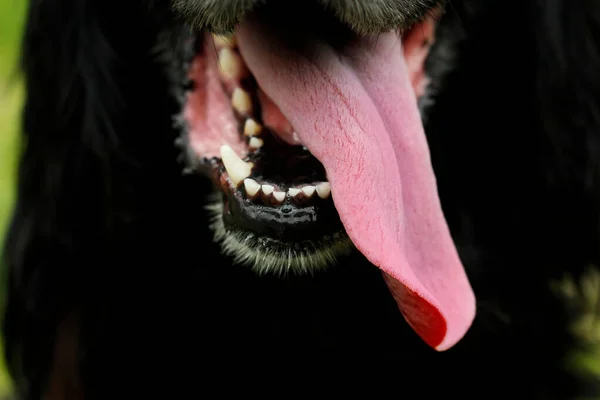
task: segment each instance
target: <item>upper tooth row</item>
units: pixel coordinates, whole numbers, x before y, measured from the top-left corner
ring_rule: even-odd
[[[281,202],[285,199],[286,193],[281,191],[276,191],[272,185],[260,184],[254,180],[249,178],[253,165],[240,159],[230,146],[225,145],[221,146],[221,158],[231,180],[236,187],[243,179],[247,195],[254,196],[261,190],[266,195],[272,194],[277,201]],[[213,35],[215,45],[219,51],[219,62],[221,73],[226,79],[238,80],[247,75],[248,71],[240,55],[234,50],[237,44],[234,36],[228,37]],[[234,89],[231,98],[232,107],[241,115],[251,115],[253,111],[251,95],[239,87]],[[325,199],[329,196],[331,191],[329,182],[323,182],[316,185],[310,185],[299,188],[290,188],[288,192],[292,198],[302,192],[309,198],[316,192],[320,198]],[[256,149],[263,146],[264,141],[256,136],[262,132],[262,126],[249,117],[244,123],[244,134],[250,137],[249,144],[250,148]]]
[[[262,126],[255,121],[251,118],[248,118],[244,125],[244,135],[250,137],[248,144],[251,149],[256,149],[261,148],[264,144],[264,140],[258,137],[257,137],[262,131]]]
[[[267,184],[261,184],[250,178],[246,178],[244,181],[244,186],[248,195],[253,196],[257,195],[260,190],[266,195],[272,194],[277,201],[282,202],[285,198],[287,192],[279,191],[275,190],[274,186]],[[331,190],[329,182],[322,182],[316,185],[308,185],[301,188],[292,188],[288,189],[287,193],[289,193],[291,197],[295,197],[302,192],[309,198],[316,192],[320,198],[325,199],[330,195]]]
[[[234,109],[239,113],[243,115],[251,115],[253,110],[252,98],[249,93],[242,89],[238,87],[233,90],[231,98],[231,103]]]
[[[220,50],[218,55],[220,71],[221,75],[224,79],[233,81],[236,80],[240,80],[248,76],[249,72],[240,54],[228,47],[225,47]]]
[[[256,122],[256,121],[251,118],[249,118],[245,121],[244,128],[244,133],[245,135],[250,137],[259,135],[262,131],[262,126]]]

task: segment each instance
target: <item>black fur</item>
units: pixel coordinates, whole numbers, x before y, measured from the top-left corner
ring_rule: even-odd
[[[373,33],[405,27],[417,21],[427,11],[441,1],[438,0],[316,0],[320,7],[324,7],[359,33]],[[234,27],[247,13],[269,2],[265,0],[171,0],[177,12],[191,24],[201,29],[207,28],[216,33],[227,33],[233,31]],[[306,7],[308,3],[301,1],[295,3],[288,1],[286,5],[292,13],[302,12]],[[273,0],[268,6],[276,4]]]
[[[444,211],[479,301],[475,325],[457,346],[442,354],[429,349],[407,326],[384,285],[379,271],[356,257],[319,276],[291,279],[259,278],[242,267],[231,266],[211,240],[202,206],[209,184],[195,175],[182,175],[171,117],[178,111],[181,93],[172,90],[184,67],[184,26],[164,3],[138,0],[31,0],[22,53],[27,98],[23,116],[24,144],[18,179],[18,199],[5,250],[8,292],[4,323],[6,356],[20,400],[41,399],[50,379],[59,324],[71,317],[77,324],[77,375],[87,399],[128,398],[182,398],[210,396],[212,390],[252,392],[259,385],[263,394],[287,383],[283,397],[301,388],[324,394],[315,381],[339,392],[365,385],[376,398],[382,386],[393,396],[432,398],[449,395],[472,399],[568,399],[600,393],[597,381],[570,373],[565,362],[570,351],[582,345],[570,334],[569,325],[576,312],[550,288],[567,273],[577,279],[588,266],[599,265],[600,177],[600,3],[590,0],[524,0],[509,6],[504,0],[452,1],[448,5],[428,67],[434,80],[426,111],[426,126]],[[241,384],[251,377],[255,385]]]

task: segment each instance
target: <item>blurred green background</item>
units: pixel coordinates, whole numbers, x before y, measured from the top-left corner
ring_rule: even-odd
[[[27,2],[23,0],[0,0],[0,248],[2,247],[6,225],[15,194],[14,179],[18,131],[20,127],[18,113],[22,98],[22,90],[16,74],[18,65],[18,53],[25,7]],[[0,398],[10,390],[9,380],[2,362],[0,360]]]

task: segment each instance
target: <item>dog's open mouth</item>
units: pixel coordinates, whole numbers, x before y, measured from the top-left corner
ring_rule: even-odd
[[[223,193],[222,202],[216,202],[215,229],[227,251],[259,272],[284,273],[288,272],[303,273],[312,272],[333,263],[338,255],[349,251],[352,245],[345,232],[331,198],[331,188],[323,166],[302,144],[296,132],[271,99],[262,91],[240,53],[235,36],[225,37],[206,35],[200,52],[193,61],[191,75],[196,87],[189,95],[185,116],[189,124],[189,145],[200,158],[200,164]]]
[[[189,74],[195,86],[189,91],[184,113],[188,128],[186,146],[194,161],[194,169],[209,176],[222,193],[222,200],[216,203],[215,224],[216,237],[234,258],[262,272],[310,272],[334,263],[338,257],[355,247],[373,264],[383,271],[385,280],[407,321],[428,344],[440,350],[450,348],[464,335],[474,317],[474,297],[442,214],[417,101],[427,82],[422,68],[434,35],[435,19],[430,15],[410,29],[360,37],[332,17],[304,14],[282,21],[261,10],[248,14],[230,37],[202,35]],[[306,24],[315,26],[307,35]]]

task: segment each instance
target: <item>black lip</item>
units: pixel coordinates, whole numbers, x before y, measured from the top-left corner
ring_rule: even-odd
[[[257,204],[248,199],[243,197],[238,190],[232,193],[225,194],[223,218],[225,225],[254,233],[258,236],[265,236],[285,242],[292,242],[307,241],[344,231],[343,226],[335,209],[332,201],[319,201],[312,205],[304,207],[298,207],[286,201],[277,207],[267,205]]]

